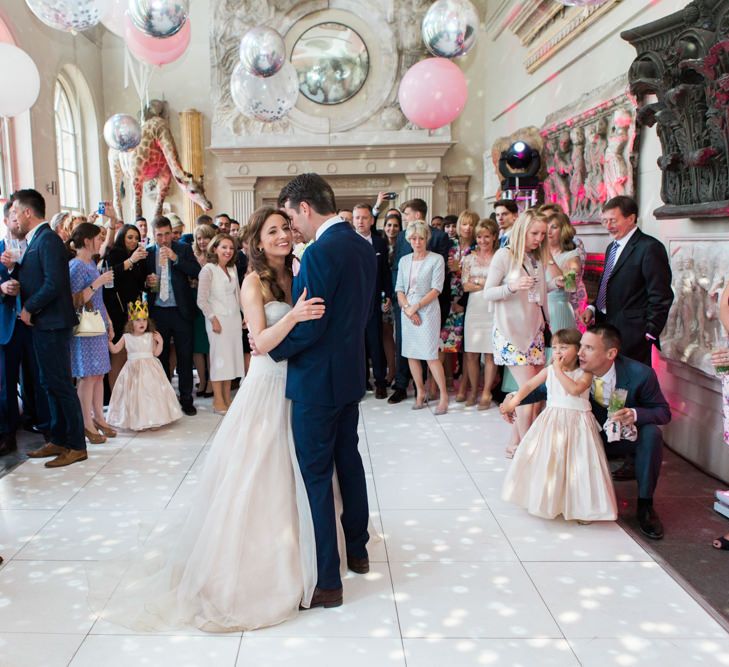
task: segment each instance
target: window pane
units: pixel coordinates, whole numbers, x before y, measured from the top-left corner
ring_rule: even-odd
[[[61,205],[64,208],[81,209],[81,165],[79,151],[79,129],[76,125],[75,117],[71,102],[64,86],[59,81],[56,85],[54,104],[55,110],[55,120],[58,176]]]

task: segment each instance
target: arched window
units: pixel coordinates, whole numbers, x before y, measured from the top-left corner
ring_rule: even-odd
[[[54,96],[54,106],[60,203],[62,209],[82,210],[84,198],[83,187],[83,164],[80,158],[81,151],[79,113],[67,86],[60,77],[56,84]]]

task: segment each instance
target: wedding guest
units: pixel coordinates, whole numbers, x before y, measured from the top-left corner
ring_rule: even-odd
[[[498,366],[507,366],[520,387],[537,374],[545,363],[545,345],[544,332],[548,322],[547,294],[544,267],[547,225],[544,217],[534,210],[528,210],[520,216],[510,231],[510,244],[496,252],[490,266],[485,287],[485,298],[494,304],[494,327],[493,331],[494,361]],[[518,407],[512,437],[507,450],[507,457],[512,457],[519,443],[530,428],[536,413],[532,405]]]
[[[602,221],[613,240],[607,249],[605,263],[596,301],[582,313],[583,322],[588,326],[594,321],[611,323],[620,331],[623,343],[622,354],[650,366],[653,345],[659,346],[659,337],[666,323],[673,297],[671,286],[671,271],[665,247],[661,241],[644,233],[637,227],[638,205],[631,197],[619,196],[604,203]]]
[[[492,399],[492,389],[496,376],[493,352],[493,303],[486,300],[483,292],[491,263],[498,246],[498,225],[490,219],[484,219],[478,223],[475,230],[477,248],[463,260],[462,278],[464,291],[470,295],[465,317],[464,336],[465,365],[471,391],[466,402],[466,406],[472,406],[476,404],[478,392],[481,354],[484,356],[484,381],[483,390],[478,405],[478,410],[485,410],[490,407]]]
[[[353,211],[349,209],[340,209],[337,214],[340,217],[351,225],[353,225]]]
[[[197,414],[192,398],[193,382],[192,361],[193,323],[195,312],[195,303],[189,279],[197,279],[201,267],[193,255],[191,247],[185,243],[173,241],[170,221],[165,216],[157,216],[152,223],[155,235],[155,244],[147,247],[147,283],[151,315],[164,341],[164,348],[160,359],[167,375],[170,379],[170,346],[174,337],[178,371],[180,402],[184,413],[189,416]]]
[[[453,376],[458,365],[458,356],[462,354],[463,344],[463,331],[466,301],[461,280],[461,269],[463,259],[469,255],[475,247],[474,229],[480,218],[478,214],[473,211],[465,210],[458,216],[456,237],[452,242],[448,257],[448,268],[450,279],[448,285],[450,293],[449,313],[441,331],[441,343],[440,358],[445,368],[447,384],[452,384]],[[466,401],[467,377],[464,373],[455,401],[462,402]]]
[[[142,245],[146,247],[150,242],[148,231],[148,226],[146,218],[142,216],[138,216],[135,220],[135,225],[139,231],[141,238]]]
[[[729,374],[724,374],[721,376],[722,388],[723,424],[723,437],[725,445],[729,445]],[[719,319],[723,328],[725,333],[729,331],[729,284],[727,284],[719,298]],[[712,362],[715,367],[729,367],[729,349],[720,347],[712,353]],[[722,550],[729,550],[729,532],[724,535],[716,538],[713,542],[713,547]]]
[[[69,211],[61,211],[52,217],[49,224],[51,228],[61,239],[65,244],[69,238],[69,233],[67,227],[70,215]]]
[[[77,226],[81,224],[89,221],[87,217],[80,213],[72,214],[70,219],[68,223],[68,232],[69,236],[71,235]]]
[[[438,229],[442,231],[443,231],[444,227],[444,220],[443,216],[434,216],[431,220],[431,227]]]
[[[208,263],[201,268],[198,280],[197,304],[206,319],[205,323],[210,344],[210,377],[213,388],[213,409],[216,414],[225,414],[232,403],[231,396],[231,381],[244,376],[244,365],[242,335],[242,322],[240,302],[240,288],[235,263],[236,247],[235,242],[229,234],[218,233],[208,245]]]
[[[218,231],[223,234],[230,234],[231,230],[231,219],[229,215],[225,213],[221,213],[215,216],[215,223],[218,227]]]
[[[494,210],[496,217],[496,221],[500,228],[499,243],[502,248],[506,246],[509,242],[512,229],[519,215],[518,205],[515,201],[508,199],[501,199],[494,202]]]
[[[109,249],[103,259],[104,264],[113,271],[113,282],[103,288],[103,300],[115,334],[111,343],[116,343],[122,335],[128,316],[128,305],[140,299],[144,290],[146,275],[146,263],[147,251],[142,244],[139,230],[134,225],[126,224],[117,232],[113,245]],[[111,367],[108,378],[110,388],[112,391],[119,373],[126,362],[126,351],[123,347],[119,352],[111,353]]]
[[[12,196],[12,211],[17,220],[20,233],[27,240],[27,247],[20,266],[14,269],[19,282],[22,307],[19,318],[27,326],[32,326],[32,340],[39,371],[40,382],[48,399],[50,411],[50,441],[43,447],[28,454],[32,458],[55,457],[44,465],[50,468],[65,466],[87,459],[83,416],[71,375],[70,340],[77,321],[72,299],[66,246],[45,221],[45,201],[38,191],[28,189],[15,192]]]
[[[171,223],[172,235],[174,241],[180,241],[181,238],[184,231],[184,224],[180,217],[173,213],[172,213],[167,216]]]
[[[108,340],[114,337],[114,331],[104,304],[102,288],[114,280],[113,270],[100,274],[94,259],[98,255],[101,244],[100,228],[90,223],[82,223],[75,228],[67,244],[71,258],[69,265],[71,291],[76,308],[98,311],[103,318],[106,330],[98,335],[73,336],[71,340],[71,368],[83,414],[85,436],[91,444],[101,444],[109,437],[115,437],[116,433],[106,421],[103,411],[103,376],[110,371]]]
[[[240,233],[240,222],[234,219],[230,219],[230,234],[238,243],[240,248],[240,241],[239,237]]]
[[[457,237],[457,225],[458,217],[454,215],[447,215],[444,219],[444,223],[443,230],[447,235],[450,239],[455,240]]]
[[[388,244],[386,240],[373,233],[374,218],[369,204],[361,203],[353,207],[353,225],[356,232],[371,244],[377,259],[377,269],[376,278],[373,288],[373,295],[371,311],[365,331],[366,354],[372,363],[372,371],[375,382],[375,399],[387,399],[387,369],[383,341],[383,313],[389,313],[392,309],[392,292],[391,275],[388,263]]]
[[[204,225],[212,227],[216,233],[218,229],[214,222],[212,217],[206,214],[201,214],[196,218],[195,225],[195,229]],[[194,229],[192,233],[184,233],[180,239],[181,242],[192,245],[195,239]]]
[[[198,291],[198,280],[192,280],[191,285],[196,306],[193,327],[193,363],[198,375],[198,385],[197,396],[207,398],[214,396],[209,371],[210,366],[209,361],[210,345],[207,332],[205,316],[197,305]],[[208,249],[210,243],[217,233],[210,225],[199,225],[195,231],[195,239],[192,247],[195,257],[202,269],[208,261]]]
[[[421,362],[425,360],[439,390],[439,402],[435,414],[442,415],[448,411],[448,397],[444,369],[439,357],[440,327],[441,320],[438,297],[443,288],[445,273],[445,263],[442,255],[426,250],[431,231],[423,220],[414,220],[407,226],[406,237],[414,252],[401,257],[399,264],[396,291],[401,313],[402,354],[407,360],[416,388],[416,401],[413,409],[422,409],[426,404],[425,387]]]
[[[391,385],[395,377],[396,363],[395,329],[393,316],[394,305],[387,312],[383,312],[383,346],[387,363],[387,386]],[[400,215],[388,214],[386,218],[383,230],[385,239],[388,245],[388,265],[390,272],[390,281],[391,289],[394,290],[394,284],[392,280],[394,253],[396,240],[401,230],[401,220]]]

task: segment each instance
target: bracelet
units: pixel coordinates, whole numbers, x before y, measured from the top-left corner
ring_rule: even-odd
[[[92,283],[89,287],[93,295],[95,293],[96,289]]]

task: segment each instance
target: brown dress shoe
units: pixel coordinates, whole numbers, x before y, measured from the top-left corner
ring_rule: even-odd
[[[347,563],[348,569],[358,574],[364,574],[368,573],[370,569],[368,557],[360,558],[356,558],[347,556]]]
[[[28,452],[28,456],[32,458],[40,458],[55,457],[63,454],[66,450],[66,448],[50,443],[45,444],[42,448]]]
[[[375,390],[375,398],[378,399],[386,399],[387,397],[387,391],[385,387],[381,387],[377,386]]]
[[[333,589],[321,589],[317,587],[313,594],[309,608],[321,607],[330,608],[341,606],[343,603],[343,588]]]
[[[68,449],[54,459],[45,463],[45,467],[52,468],[67,466],[77,462],[87,460],[87,450],[72,450]]]

